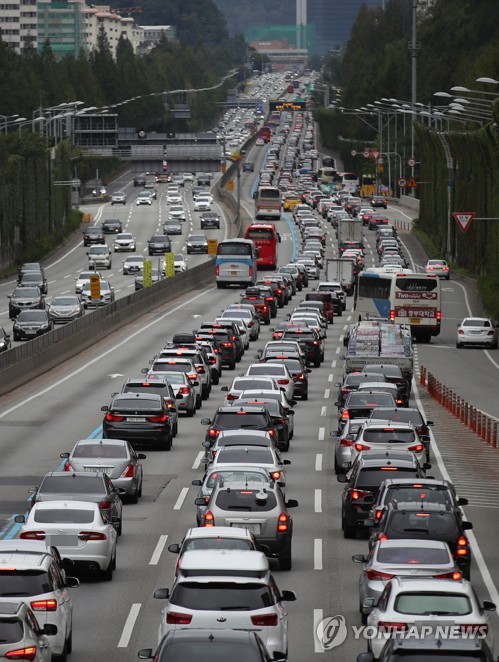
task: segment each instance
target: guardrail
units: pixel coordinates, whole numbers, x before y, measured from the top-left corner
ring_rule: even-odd
[[[499,419],[492,416],[475,407],[451,389],[443,384],[431,373],[429,373],[425,367],[421,366],[420,371],[420,385],[426,387],[429,395],[463,423],[467,427],[488,444],[497,449],[497,443]]]
[[[90,312],[75,321],[59,327],[44,335],[19,345],[0,355],[0,395],[3,395],[37,377],[91,346],[104,337],[152,310],[197,287],[202,288],[214,282],[214,272],[213,261],[210,257],[207,261],[185,272],[176,274],[174,278],[166,279],[121,298],[113,303]]]

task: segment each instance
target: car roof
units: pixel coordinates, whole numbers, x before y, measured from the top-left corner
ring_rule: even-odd
[[[87,438],[85,439],[79,440],[75,443],[75,447],[82,445],[93,445],[98,444],[116,446],[124,447],[128,447],[128,441],[119,439],[99,438]]]
[[[470,584],[468,580],[464,579],[457,581],[453,579],[442,579],[432,578],[430,582],[427,577],[406,577],[395,575],[391,581],[392,584],[398,584],[398,589],[403,590],[413,590],[419,592],[430,592],[455,593],[459,594],[466,593],[470,596],[472,595]]]
[[[240,430],[221,430],[217,438],[217,441],[224,438],[229,438],[233,437],[246,439],[252,437],[263,439],[269,439],[271,438],[267,431],[259,430],[246,430],[242,431]],[[245,442],[241,441],[241,445]]]
[[[238,539],[252,539],[252,535],[250,531],[241,527],[219,526],[215,526],[213,527],[192,527],[186,532],[185,539],[225,538]]]
[[[267,558],[263,552],[252,550],[227,550],[217,549],[215,550],[194,550],[186,551],[182,556],[179,563],[179,570],[184,574],[188,571],[199,570],[208,575],[216,574],[221,571],[225,573],[232,570],[237,575],[238,571],[264,573],[268,572],[269,568],[269,563]]]
[[[96,511],[99,507],[98,503],[87,501],[67,500],[61,499],[60,500],[38,501],[33,504],[32,510],[52,510],[56,509],[73,510],[87,510]],[[80,476],[84,475],[88,477],[89,473],[94,475],[99,472],[73,472]],[[68,473],[65,475],[72,475]]]

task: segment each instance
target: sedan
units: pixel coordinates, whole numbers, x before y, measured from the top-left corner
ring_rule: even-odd
[[[156,283],[164,279],[164,270],[156,268],[151,268],[151,284]],[[143,289],[144,285],[144,276],[142,271],[136,274],[135,279],[134,286],[136,291]]]
[[[181,222],[177,219],[169,219],[164,222],[163,227],[163,231],[165,235],[182,235],[182,227]]]
[[[147,205],[151,206],[153,198],[151,192],[146,190],[140,192],[136,199],[136,205]]]
[[[185,211],[182,205],[171,205],[169,209],[168,210],[168,218],[171,219],[176,219],[181,221],[185,221]]]
[[[387,202],[386,198],[377,196],[376,196],[371,199],[371,205],[374,209],[375,208],[381,207],[385,209],[387,208]]]
[[[494,349],[498,348],[498,327],[490,318],[466,317],[458,326],[456,342],[456,347],[460,348],[468,345],[487,346]]]
[[[8,334],[1,326],[0,328],[0,353],[6,351],[11,348],[10,334]]]
[[[123,260],[123,275],[135,274],[143,269],[144,259],[143,255],[132,255]]]
[[[54,324],[71,322],[83,316],[84,314],[84,309],[78,295],[59,295],[61,296],[54,297],[51,302],[47,307],[47,311],[50,319],[52,320]]]
[[[194,202],[194,211],[198,211],[202,212],[211,210],[211,206],[212,202],[211,196],[207,197],[208,196],[198,196]]]
[[[136,238],[130,233],[119,233],[116,237],[113,244],[114,252],[127,251],[136,252]]]
[[[175,192],[173,191],[167,194],[166,199],[167,204],[172,205],[181,205],[182,202],[182,198],[179,192]]]
[[[63,452],[59,456],[66,460],[63,471],[92,472],[103,472],[107,474],[115,487],[122,488],[133,504],[142,496],[143,470],[140,460],[146,459],[145,455],[141,453],[137,454],[127,440],[116,439],[85,439],[77,442],[71,452]]]
[[[168,236],[163,234],[164,235],[153,235],[148,241],[148,254],[151,256],[157,254],[163,255],[168,252],[171,252],[171,242]]]
[[[441,278],[448,280],[450,279],[450,268],[445,260],[436,259],[432,259],[427,262],[425,269],[426,273],[435,275]]]
[[[183,272],[187,270],[187,260],[184,256],[183,254],[174,254],[174,269],[175,273],[179,273]]]
[[[49,332],[53,330],[53,323],[45,310],[23,310],[18,316],[14,322],[13,327],[13,337],[14,341],[25,340],[29,340]]]
[[[208,253],[208,242],[207,238],[205,234],[189,234],[187,238],[186,245],[188,254],[195,253]]]
[[[16,317],[22,310],[31,309],[44,309],[45,305],[44,297],[39,287],[16,287],[12,294],[6,297],[9,298],[9,318],[12,319]]]
[[[111,199],[111,205],[117,204],[121,204],[126,205],[126,196],[124,192],[120,191],[113,193]]]
[[[107,305],[115,301],[115,295],[113,286],[108,281],[101,279],[100,282],[100,294],[99,299],[93,299],[90,284],[89,282],[85,284],[81,293],[81,300],[84,308],[97,307]]]
[[[96,275],[100,277],[101,276],[99,272],[94,270],[90,270],[88,271],[82,271],[75,279],[75,294],[79,294],[82,292],[84,285],[90,283],[90,278]]]
[[[117,219],[105,219],[102,224],[102,231],[106,234],[117,234],[122,232],[122,224],[121,220]]]
[[[218,213],[210,211],[201,213],[200,224],[201,229],[205,229],[210,228],[220,229],[220,216]]]
[[[20,538],[24,540],[44,540],[51,545],[56,545],[62,557],[71,560],[77,565],[94,572],[100,571],[102,578],[107,581],[112,580],[114,570],[116,566],[116,552],[117,534],[113,524],[104,517],[97,503],[85,501],[61,499],[35,503],[27,517],[23,515],[17,516],[16,521],[23,524],[20,530]]]
[[[48,289],[48,285],[47,280],[43,272],[25,272],[22,276],[19,282],[19,287],[37,287],[41,290],[42,294],[47,294]]]

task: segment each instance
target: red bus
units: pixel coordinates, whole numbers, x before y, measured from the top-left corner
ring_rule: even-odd
[[[276,269],[277,265],[278,254],[277,245],[280,241],[280,236],[272,223],[254,223],[246,230],[245,239],[251,239],[258,250],[257,263],[257,267],[264,267],[272,269]]]
[[[262,137],[267,144],[270,141],[271,137],[271,128],[268,126],[263,126],[259,129],[258,133],[258,137]]]
[[[287,88],[287,93],[294,93],[295,88],[293,83],[290,83]]]

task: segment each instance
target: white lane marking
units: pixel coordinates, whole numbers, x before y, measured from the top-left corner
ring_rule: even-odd
[[[325,428],[320,426],[318,436],[318,440],[320,441],[324,440],[325,434]]]
[[[339,348],[338,346],[335,351],[336,354],[339,354],[341,350],[340,346]]]
[[[334,373],[333,375],[332,373],[328,375],[328,381],[331,382],[332,382],[334,378]]]
[[[336,368],[337,360],[333,360],[331,366],[334,370],[335,366]]]
[[[144,331],[161,322],[165,319],[192,302],[204,296],[216,288],[210,287],[194,297],[170,310],[136,331],[130,335],[125,339],[97,356],[75,370],[33,395],[32,395],[9,408],[0,414],[0,419],[2,419],[11,413],[23,406],[44,395],[97,363],[101,362],[103,358],[109,355],[125,345],[129,345],[130,341],[139,336],[143,336]]]
[[[324,395],[324,399],[329,399],[330,397],[330,389],[328,388],[326,389],[325,390]]]
[[[323,627],[320,625],[324,618],[324,614],[322,609],[313,609],[313,630],[314,648],[314,652],[323,654],[325,652],[323,647],[321,645],[320,641],[322,641],[323,635]]]
[[[347,318],[347,322],[350,322],[352,320],[352,316],[350,314]]]
[[[204,451],[200,451],[196,457],[196,458],[192,466],[192,469],[195,470],[199,468],[201,461],[201,460],[204,456]]]
[[[315,489],[314,494],[314,510],[317,514],[322,512],[322,490],[320,489]]]
[[[323,570],[323,562],[322,543],[322,539],[314,539],[314,570]]]
[[[466,535],[469,541],[472,551],[474,559],[478,567],[485,586],[492,602],[499,605],[499,594],[483,556],[477,541],[476,537],[472,531],[467,531]],[[441,454],[434,436],[432,434],[432,449],[440,471],[444,480],[452,482],[445,465]],[[413,380],[413,387],[416,403],[419,409],[426,414],[419,396],[419,391],[417,385],[416,380]],[[467,520],[466,514],[463,514],[463,519]]]
[[[188,486],[187,488],[182,488],[182,489],[178,497],[176,502],[173,507],[173,510],[180,510],[184,502],[186,497],[189,490]]]
[[[322,406],[321,408],[321,412],[320,416],[323,417],[327,415],[327,406]]]
[[[65,276],[64,275],[63,279],[71,278],[72,276],[72,274],[69,274]]]
[[[322,471],[323,455],[320,453],[318,453],[317,455],[316,453],[315,470],[318,471]]]
[[[162,534],[164,535],[160,535],[158,542],[153,553],[150,562],[149,560],[149,565],[157,565],[159,561],[165,546],[168,539],[168,535]]]
[[[125,648],[128,646],[132,633],[134,626],[141,608],[141,603],[132,603],[129,614],[125,622],[121,636],[119,641],[117,645],[118,648]]]

